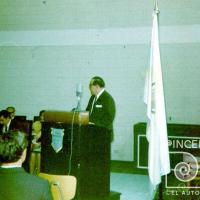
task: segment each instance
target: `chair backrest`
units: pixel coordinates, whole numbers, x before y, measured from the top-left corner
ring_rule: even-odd
[[[54,200],[70,200],[74,198],[76,191],[77,180],[76,177],[69,175],[55,175],[43,173],[39,173],[38,176],[43,178],[49,181],[49,182],[51,186],[51,190],[52,194]]]
[[[13,118],[16,120],[21,121],[26,121],[26,116],[24,115],[17,115]]]

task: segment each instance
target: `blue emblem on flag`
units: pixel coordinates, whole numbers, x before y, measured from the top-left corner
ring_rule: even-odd
[[[52,141],[51,145],[57,154],[62,148],[63,146],[63,139],[64,133],[64,129],[51,128]]]

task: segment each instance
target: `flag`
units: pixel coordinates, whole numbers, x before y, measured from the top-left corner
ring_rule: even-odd
[[[168,174],[170,171],[170,165],[168,145],[167,128],[166,121],[165,104],[163,86],[161,65],[160,56],[159,44],[158,25],[158,9],[155,9],[153,15],[153,22],[151,43],[150,62],[150,66],[147,72],[145,86],[144,101],[147,105],[147,117],[148,119],[146,133],[147,139],[149,143],[148,158],[148,167],[149,177],[152,184],[154,186],[158,185],[161,181],[161,176]]]

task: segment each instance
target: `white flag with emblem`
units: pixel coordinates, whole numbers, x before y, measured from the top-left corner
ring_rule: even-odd
[[[166,121],[165,104],[163,86],[161,66],[159,45],[158,26],[158,10],[156,9],[153,14],[153,22],[151,43],[150,62],[150,67],[148,70],[146,78],[145,88],[144,101],[147,105],[147,115],[148,119],[146,133],[149,144],[148,161],[148,170],[151,183],[155,186],[161,182],[161,176],[170,173],[170,166],[168,145],[167,128]]]

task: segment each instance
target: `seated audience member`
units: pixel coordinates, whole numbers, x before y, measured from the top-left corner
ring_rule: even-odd
[[[16,111],[15,107],[11,106],[7,107],[6,109],[10,114],[12,120],[22,121],[26,121],[26,116],[24,115],[16,115]]]
[[[11,106],[7,107],[6,110],[10,113],[11,119],[14,119],[16,112],[15,107]]]
[[[32,135],[31,150],[30,167],[30,173],[34,174],[38,174],[40,171],[40,161],[41,145],[41,129],[42,125],[40,121],[35,121],[32,125]]]
[[[41,110],[39,113],[39,121],[43,122],[44,120],[44,114],[45,110]]]
[[[10,114],[7,110],[3,110],[1,111],[0,112],[0,132],[3,133],[4,133],[11,129],[13,124],[11,124],[11,118]]]
[[[25,159],[26,155],[27,141],[25,134],[19,131],[11,131],[0,135],[0,199],[5,200],[52,200],[52,197],[48,181],[42,179],[36,176],[29,174],[22,168],[22,164]]]
[[[38,174],[40,172],[40,168],[41,150],[41,135],[42,123],[44,120],[44,114],[45,110],[41,110],[39,113],[39,117],[35,118],[37,120],[33,122],[32,127],[32,136],[31,149],[30,166],[30,173],[34,174]]]
[[[30,129],[28,125],[30,124],[23,122],[25,121],[20,121],[13,119],[12,118],[10,114],[7,110],[1,110],[0,113],[0,134],[3,133],[4,133],[10,130],[19,130],[23,132],[26,132],[28,135],[30,131]]]
[[[39,113],[39,116],[34,116],[34,119],[32,120],[37,121],[43,122],[44,120],[44,114],[45,110],[41,110]]]

